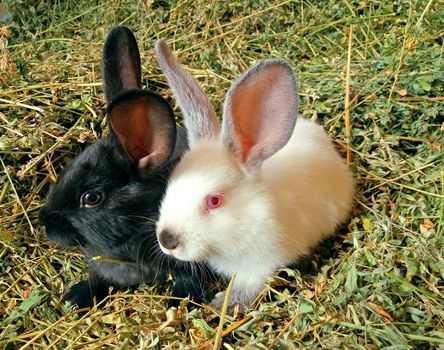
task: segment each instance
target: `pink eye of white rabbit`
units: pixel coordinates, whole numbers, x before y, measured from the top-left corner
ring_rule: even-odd
[[[207,212],[214,209],[219,208],[222,203],[222,195],[220,194],[212,194],[206,196],[204,201],[205,203],[205,209]]]
[[[81,207],[90,208],[94,208],[102,202],[104,198],[104,194],[102,192],[95,190],[91,190],[82,194],[82,195],[80,199],[80,203]]]

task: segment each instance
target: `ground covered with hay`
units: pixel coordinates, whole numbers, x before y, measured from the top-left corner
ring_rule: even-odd
[[[226,89],[241,72],[262,58],[279,57],[287,59],[296,70],[301,93],[300,114],[323,124],[345,155],[348,131],[350,135],[351,165],[357,180],[356,207],[348,225],[313,256],[310,271],[285,269],[273,278],[259,300],[249,311],[224,318],[221,348],[277,349],[300,348],[393,349],[444,349],[444,262],[443,249],[444,201],[443,144],[444,118],[444,4],[439,1],[232,1],[60,1],[19,1],[0,2],[0,212],[1,266],[0,347],[7,349],[180,348],[210,348],[216,336],[220,315],[210,308],[187,309],[185,300],[178,309],[166,309],[168,292],[149,285],[110,296],[105,304],[82,315],[60,302],[66,288],[86,277],[86,264],[78,251],[62,250],[49,241],[37,222],[38,211],[45,200],[49,187],[68,160],[106,132],[100,66],[104,38],[113,25],[125,24],[135,32],[141,50],[143,85],[172,100],[152,50],[156,38],[164,38],[220,109]],[[344,122],[349,99],[350,127]]]

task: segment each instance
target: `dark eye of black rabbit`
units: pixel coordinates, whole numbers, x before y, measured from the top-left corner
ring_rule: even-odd
[[[81,207],[90,208],[94,208],[102,202],[104,198],[104,194],[102,192],[95,190],[85,192],[81,197],[80,202]]]

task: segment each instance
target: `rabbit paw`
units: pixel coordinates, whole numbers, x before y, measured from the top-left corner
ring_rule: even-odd
[[[227,291],[223,291],[216,294],[216,295],[210,303],[210,306],[214,308],[219,310],[222,309],[224,303],[226,292]]]
[[[69,302],[71,305],[76,306],[80,309],[83,308],[92,307],[94,303],[94,297],[93,292],[90,287],[88,279],[78,283],[72,286],[64,296],[62,301]]]
[[[82,281],[72,286],[69,290],[64,296],[63,300],[68,302],[72,305],[76,305],[80,309],[84,308],[93,307],[95,303],[98,303],[104,299],[109,293],[109,285],[103,281],[92,278]]]
[[[214,308],[214,309],[221,310],[223,306],[225,301],[226,291],[222,291],[224,292],[219,292],[213,299],[210,304],[210,306]],[[234,310],[237,305],[242,309],[245,305],[239,300],[232,295],[231,294],[228,304],[227,312],[228,314],[232,314]]]

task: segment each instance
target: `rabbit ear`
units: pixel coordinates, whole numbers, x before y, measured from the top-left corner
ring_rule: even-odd
[[[124,26],[118,26],[113,28],[107,37],[103,51],[103,62],[102,71],[104,91],[105,97],[108,104],[118,95],[126,90],[132,89],[141,88],[141,67],[139,51],[136,40],[131,30]]]
[[[113,133],[132,161],[139,169],[151,171],[160,167],[168,161],[173,151],[176,139],[176,126],[173,111],[167,102],[161,97],[153,93],[141,90],[133,90],[125,93],[113,101],[109,108],[108,117],[108,122]]]
[[[293,132],[298,112],[298,94],[295,79],[291,67],[284,61],[277,59],[264,60],[246,71],[232,86],[228,92],[225,100],[222,131],[223,141],[239,158],[248,168],[258,166],[266,159],[282,148],[289,140]]]
[[[220,128],[214,108],[206,95],[199,86],[196,80],[189,74],[185,70],[176,59],[170,49],[162,40],[158,40],[155,47],[158,60],[162,70],[175,97],[183,114],[185,126],[187,130],[190,148],[202,141],[212,139],[218,136]]]

